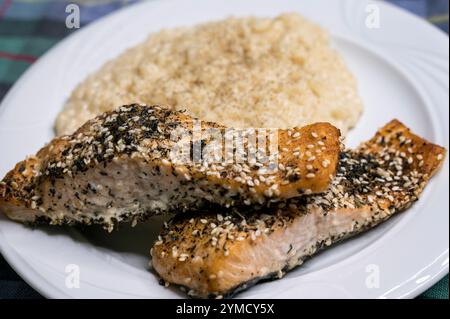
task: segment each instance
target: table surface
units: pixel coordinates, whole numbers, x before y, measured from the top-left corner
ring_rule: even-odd
[[[138,1],[139,0],[89,0],[67,1],[45,0],[33,2],[22,0],[0,0],[0,101],[18,78],[36,59],[60,40],[71,33],[73,29],[67,29],[65,25],[66,14],[65,9],[69,3],[79,3],[81,15],[81,27],[107,14]],[[386,0],[385,1],[393,3],[426,19],[448,34],[449,26],[449,0]],[[21,279],[0,255],[0,299],[9,298],[43,298]],[[436,299],[449,299],[449,278],[447,274],[441,281],[420,296],[419,298]]]

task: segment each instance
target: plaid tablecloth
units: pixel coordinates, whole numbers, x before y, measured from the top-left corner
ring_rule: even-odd
[[[79,0],[75,1],[55,0],[0,0],[0,100],[23,72],[41,55],[56,43],[75,30],[66,28],[65,23],[66,16],[65,9],[69,3],[77,3],[80,8],[81,27],[113,11],[137,1],[138,0]],[[388,0],[425,18],[443,30],[448,33],[449,23],[448,13],[449,9],[449,0]],[[0,298],[41,298],[41,296],[24,282],[0,255]],[[420,298],[449,299],[449,280],[448,275],[438,283],[420,296]]]

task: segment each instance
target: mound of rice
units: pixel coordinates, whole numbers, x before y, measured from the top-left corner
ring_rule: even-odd
[[[191,27],[166,30],[153,34],[143,43],[124,52],[121,56],[107,63],[99,70],[91,75],[74,90],[56,121],[56,130],[58,135],[71,133],[86,121],[103,112],[128,103],[141,103],[166,105],[178,109],[185,109],[202,120],[215,121],[231,127],[256,127],[287,128],[322,121],[330,122],[340,128],[343,134],[356,123],[362,111],[362,104],[357,92],[355,80],[338,53],[331,48],[328,35],[322,28],[295,14],[286,14],[273,19],[263,18],[232,18]]]

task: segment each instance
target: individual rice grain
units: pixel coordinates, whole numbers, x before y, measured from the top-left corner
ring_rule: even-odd
[[[56,130],[58,135],[72,132],[90,118],[124,104],[136,102],[165,105],[178,109],[185,109],[202,120],[215,121],[231,127],[258,127],[287,128],[322,121],[330,122],[345,132],[356,123],[362,111],[362,104],[357,92],[355,80],[338,53],[330,47],[328,34],[320,27],[295,14],[287,14],[274,18],[232,18],[191,27],[166,30],[153,34],[143,43],[125,52],[117,58],[107,63],[99,70],[91,75],[74,90],[56,121]]]

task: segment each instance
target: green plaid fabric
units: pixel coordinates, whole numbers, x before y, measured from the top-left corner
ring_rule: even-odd
[[[449,276],[447,275],[436,284],[421,295],[419,298],[424,299],[449,299]]]
[[[75,1],[55,0],[0,0],[0,101],[12,85],[33,62],[56,43],[74,31],[65,27],[65,19],[67,15],[64,10],[68,4],[75,2],[79,4],[81,14],[81,27],[113,11],[138,0],[79,0]],[[448,0],[388,0],[427,19],[435,25],[448,33]],[[25,283],[0,256],[0,298],[40,298],[40,295]],[[449,283],[448,275],[419,298],[436,299],[449,299]]]

